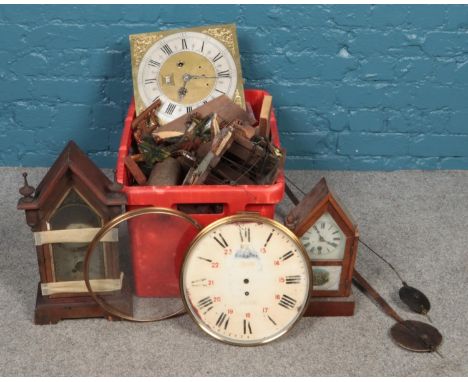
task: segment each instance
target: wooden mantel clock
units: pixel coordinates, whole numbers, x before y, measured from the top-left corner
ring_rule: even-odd
[[[112,318],[97,305],[88,293],[83,277],[83,263],[88,244],[103,225],[122,212],[122,205],[126,204],[126,196],[119,192],[118,186],[110,181],[104,174],[79,148],[74,142],[70,141],[40,183],[36,190],[27,183],[27,174],[23,173],[25,185],[19,191],[23,196],[18,203],[18,208],[25,211],[27,223],[33,231],[39,267],[40,281],[38,288],[34,320],[36,324],[56,323],[60,320],[68,318],[100,317]],[[114,232],[105,238],[99,248],[102,256],[95,256],[96,260],[93,269],[92,279],[98,289],[115,294],[116,299],[122,298],[122,279],[118,261],[118,233]]]
[[[355,303],[351,288],[352,278],[357,250],[359,233],[357,226],[337,198],[331,191],[323,177],[308,194],[290,211],[285,220],[285,225],[299,237],[307,251],[312,264],[313,276],[313,288],[309,305],[306,315],[323,316],[346,316],[353,315]]]

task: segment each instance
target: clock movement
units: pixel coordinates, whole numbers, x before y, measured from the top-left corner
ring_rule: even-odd
[[[19,191],[23,196],[18,203],[18,208],[25,211],[27,223],[33,231],[39,267],[40,281],[38,288],[34,320],[36,324],[56,323],[66,318],[101,317],[112,317],[100,308],[88,294],[83,275],[84,258],[88,244],[103,225],[121,212],[121,208],[126,202],[126,197],[118,192],[118,187],[109,180],[79,148],[72,140],[67,145],[38,186],[36,190],[27,184],[26,174],[24,174],[25,184]],[[90,276],[96,288],[107,293],[115,299],[121,298],[122,282],[118,259],[118,233],[113,231],[103,238],[99,246],[99,256],[94,257],[93,272]]]
[[[259,345],[275,340],[290,330],[294,324],[302,315],[307,306],[311,281],[310,262],[304,248],[295,235],[279,223],[252,213],[243,213],[218,220],[203,229],[195,238],[188,249],[181,271],[181,293],[188,312],[195,321],[206,333],[223,342],[241,346]]]
[[[245,108],[244,94],[239,52],[235,25],[217,25],[130,35],[134,95],[137,115],[143,110],[159,99],[161,104],[158,114],[159,121],[163,124],[171,121],[224,94],[230,97],[236,103]]]
[[[353,315],[355,304],[351,289],[352,277],[356,255],[359,235],[357,226],[338,199],[331,191],[323,177],[312,190],[290,211],[285,220],[285,225],[293,231],[300,239],[305,248],[312,263],[314,282],[311,301],[305,315]]]

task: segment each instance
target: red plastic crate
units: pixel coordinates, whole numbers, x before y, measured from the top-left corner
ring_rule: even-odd
[[[131,129],[132,122],[135,117],[135,106],[132,100],[126,117],[119,150],[116,175],[117,182],[123,184],[123,191],[127,197],[127,210],[132,210],[143,207],[152,206],[180,209],[180,205],[189,204],[223,204],[222,213],[206,214],[191,214],[203,227],[218,219],[235,214],[240,211],[255,211],[266,217],[273,218],[276,205],[283,199],[285,182],[283,170],[280,172],[275,184],[271,185],[201,185],[179,186],[147,186],[131,185],[131,176],[126,169],[123,161],[129,152],[133,137]],[[179,295],[179,275],[181,260],[184,255],[184,248],[179,249],[179,253],[175,254],[164,251],[165,243],[174,236],[169,232],[159,235],[148,235],[149,226],[139,220],[129,224],[135,288],[137,296],[167,297]],[[245,90],[246,101],[250,103],[258,120],[264,96],[269,94],[265,91],[259,90]],[[272,111],[270,122],[273,143],[278,147],[280,146],[276,117]],[[149,227],[156,232],[165,231],[164,227]]]

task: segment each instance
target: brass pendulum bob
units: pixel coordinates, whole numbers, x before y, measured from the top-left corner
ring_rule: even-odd
[[[353,274],[353,282],[380,306],[385,313],[397,322],[390,328],[390,335],[396,344],[408,350],[416,352],[436,352],[441,356],[437,349],[442,341],[442,335],[436,328],[429,324],[413,320],[404,320],[396,312],[360,274],[355,270]]]

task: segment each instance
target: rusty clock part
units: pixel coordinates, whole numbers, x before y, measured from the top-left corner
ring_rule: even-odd
[[[194,219],[183,212],[168,208],[156,207],[147,207],[129,211],[117,216],[102,227],[97,233],[89,245],[86,254],[84,261],[84,278],[86,286],[90,294],[100,307],[112,315],[129,321],[140,322],[150,322],[159,321],[180,315],[185,313],[185,307],[178,297],[180,303],[170,311],[162,313],[149,317],[137,317],[133,314],[111,304],[111,299],[106,300],[108,294],[93,290],[92,284],[90,278],[90,266],[93,253],[103,238],[122,223],[127,222],[131,219],[143,216],[156,215],[175,218],[187,223],[189,227],[193,227],[197,233],[202,229],[201,225]]]

